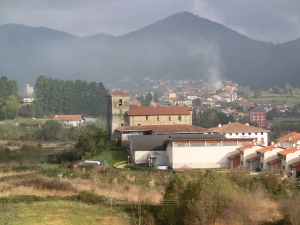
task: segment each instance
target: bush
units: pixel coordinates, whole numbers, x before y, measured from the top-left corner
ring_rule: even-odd
[[[50,190],[69,191],[73,191],[75,190],[71,184],[70,182],[57,180],[55,179],[50,179],[39,177],[37,178],[35,178],[23,179],[16,182],[15,183],[16,186],[20,186],[19,185],[32,187],[36,189],[39,189],[44,190],[42,189]]]
[[[107,198],[106,200],[105,197],[99,196],[93,193],[85,191],[81,192],[78,195],[70,197],[67,197],[67,199],[75,201],[73,200],[75,200],[90,204],[99,204],[107,202]]]

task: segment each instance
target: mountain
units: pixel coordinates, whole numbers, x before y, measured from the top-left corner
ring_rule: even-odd
[[[300,61],[300,39],[281,44],[274,44],[251,39],[232,30],[222,25],[186,12],[181,12],[143,28],[118,37],[102,33],[82,38],[63,32],[42,27],[35,28],[16,24],[9,24],[0,26],[0,75],[16,80],[21,87],[26,83],[34,84],[38,76],[42,75],[53,78],[74,80],[79,79],[106,83],[114,83],[118,78],[127,77],[138,79],[146,77],[153,79],[160,79],[172,77],[174,79],[202,79],[212,82],[219,78],[226,78],[238,83],[243,86],[248,86],[252,88],[268,88],[276,85],[281,87],[288,83],[295,87],[300,87]]]

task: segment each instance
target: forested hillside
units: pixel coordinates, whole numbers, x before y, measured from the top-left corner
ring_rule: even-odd
[[[281,86],[286,83],[291,83],[295,86],[300,86],[299,74],[300,56],[300,39],[281,44],[274,44],[251,39],[232,30],[222,25],[186,12],[176,14],[136,31],[117,37],[106,35],[96,35],[81,38],[62,32],[42,27],[36,28],[13,24],[4,25],[0,27],[0,73],[16,80],[22,87],[27,83],[34,83],[37,78],[43,74],[54,79],[75,80],[84,78],[89,82],[93,81],[114,84],[116,80],[125,77],[131,77],[134,81],[146,77],[157,80],[166,78],[179,79],[202,79],[214,83],[216,79],[225,78],[232,80],[242,86],[248,86],[253,89],[258,88],[268,88],[272,86]]]

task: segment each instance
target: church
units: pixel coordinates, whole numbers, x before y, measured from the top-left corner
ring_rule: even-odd
[[[192,115],[193,109],[189,107],[175,106],[160,106],[156,107],[136,106],[130,107],[129,100],[130,102],[129,95],[120,91],[115,91],[107,95],[107,131],[110,140],[122,140],[122,142],[128,140],[127,135],[143,135],[185,133],[207,133],[206,129],[192,125]]]

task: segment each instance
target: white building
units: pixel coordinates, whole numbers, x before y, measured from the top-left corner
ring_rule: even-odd
[[[83,115],[55,115],[55,116],[52,120],[60,122],[63,126],[67,128],[70,127],[82,127],[84,124],[85,119],[81,116]]]
[[[232,123],[231,123],[223,125],[219,124],[218,126],[213,128],[209,128],[209,130],[215,133],[223,134],[227,138],[252,138],[257,140],[257,144],[265,146],[269,145],[268,144],[268,134],[269,130],[268,130],[248,125],[250,124],[244,124],[236,122]]]
[[[237,148],[251,143],[255,140],[253,138],[233,139],[234,138],[229,139],[220,134],[174,134],[172,135],[143,135],[137,136],[133,135],[128,137],[130,141],[130,148],[132,160],[135,164],[143,164],[147,165],[149,164],[154,166],[163,164],[168,166],[173,169],[180,169],[184,167],[195,168],[230,168],[231,162],[228,157],[239,152]]]

